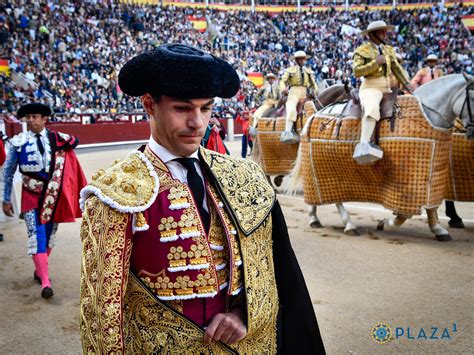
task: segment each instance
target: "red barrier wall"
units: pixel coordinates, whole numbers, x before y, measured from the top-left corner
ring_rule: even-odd
[[[79,140],[80,144],[88,144],[99,143],[116,142],[140,140],[147,140],[150,136],[149,122],[139,122],[135,123],[123,122],[114,122],[112,123],[101,123],[85,125],[79,124],[66,124],[56,123],[47,125],[47,127],[53,130],[76,136]]]
[[[150,136],[149,122],[138,122],[134,123],[128,122],[108,122],[106,123],[85,124],[77,123],[48,123],[46,128],[76,136],[79,140],[80,144],[87,144],[130,141],[141,140],[147,140]],[[21,123],[6,123],[6,134],[10,137],[21,132]],[[242,134],[241,125],[235,123],[234,128],[234,134]],[[227,130],[227,120],[225,119],[220,121]]]

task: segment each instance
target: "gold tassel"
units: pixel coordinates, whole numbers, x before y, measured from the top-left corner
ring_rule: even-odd
[[[139,212],[135,213],[135,227],[137,228],[141,228],[147,225],[147,222],[142,212]]]

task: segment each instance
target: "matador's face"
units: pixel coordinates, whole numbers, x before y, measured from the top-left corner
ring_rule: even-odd
[[[40,133],[45,127],[46,121],[47,123],[47,117],[46,117],[41,114],[27,114],[23,119],[23,121],[27,122],[27,126],[29,130],[30,130],[34,133]]]
[[[148,93],[142,97],[142,102],[148,115],[150,116],[150,121],[151,133],[156,142],[166,148],[172,153],[178,156],[187,157],[198,150],[202,139],[204,135],[210,119],[214,102],[213,98],[193,99],[180,99],[162,95],[158,101],[154,100]]]

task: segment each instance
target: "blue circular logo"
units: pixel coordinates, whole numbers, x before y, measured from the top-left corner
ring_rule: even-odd
[[[392,338],[392,332],[390,326],[386,323],[377,323],[371,330],[371,335],[375,342],[379,343],[380,344],[385,344],[389,342]]]

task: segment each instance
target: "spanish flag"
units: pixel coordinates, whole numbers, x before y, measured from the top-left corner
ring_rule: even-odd
[[[1,59],[0,60],[0,73],[6,73],[4,74],[8,76],[10,75],[9,68],[8,60],[3,58]]]
[[[462,21],[465,27],[472,32],[473,30],[474,32],[474,15],[467,15],[462,17]]]
[[[207,22],[205,18],[199,18],[191,16],[189,16],[188,19],[193,25],[193,28],[198,31],[201,32],[205,32],[207,28]]]
[[[254,72],[248,72],[247,75],[247,79],[251,81],[257,88],[261,88],[259,87],[263,86],[264,80],[263,74],[262,73]]]

